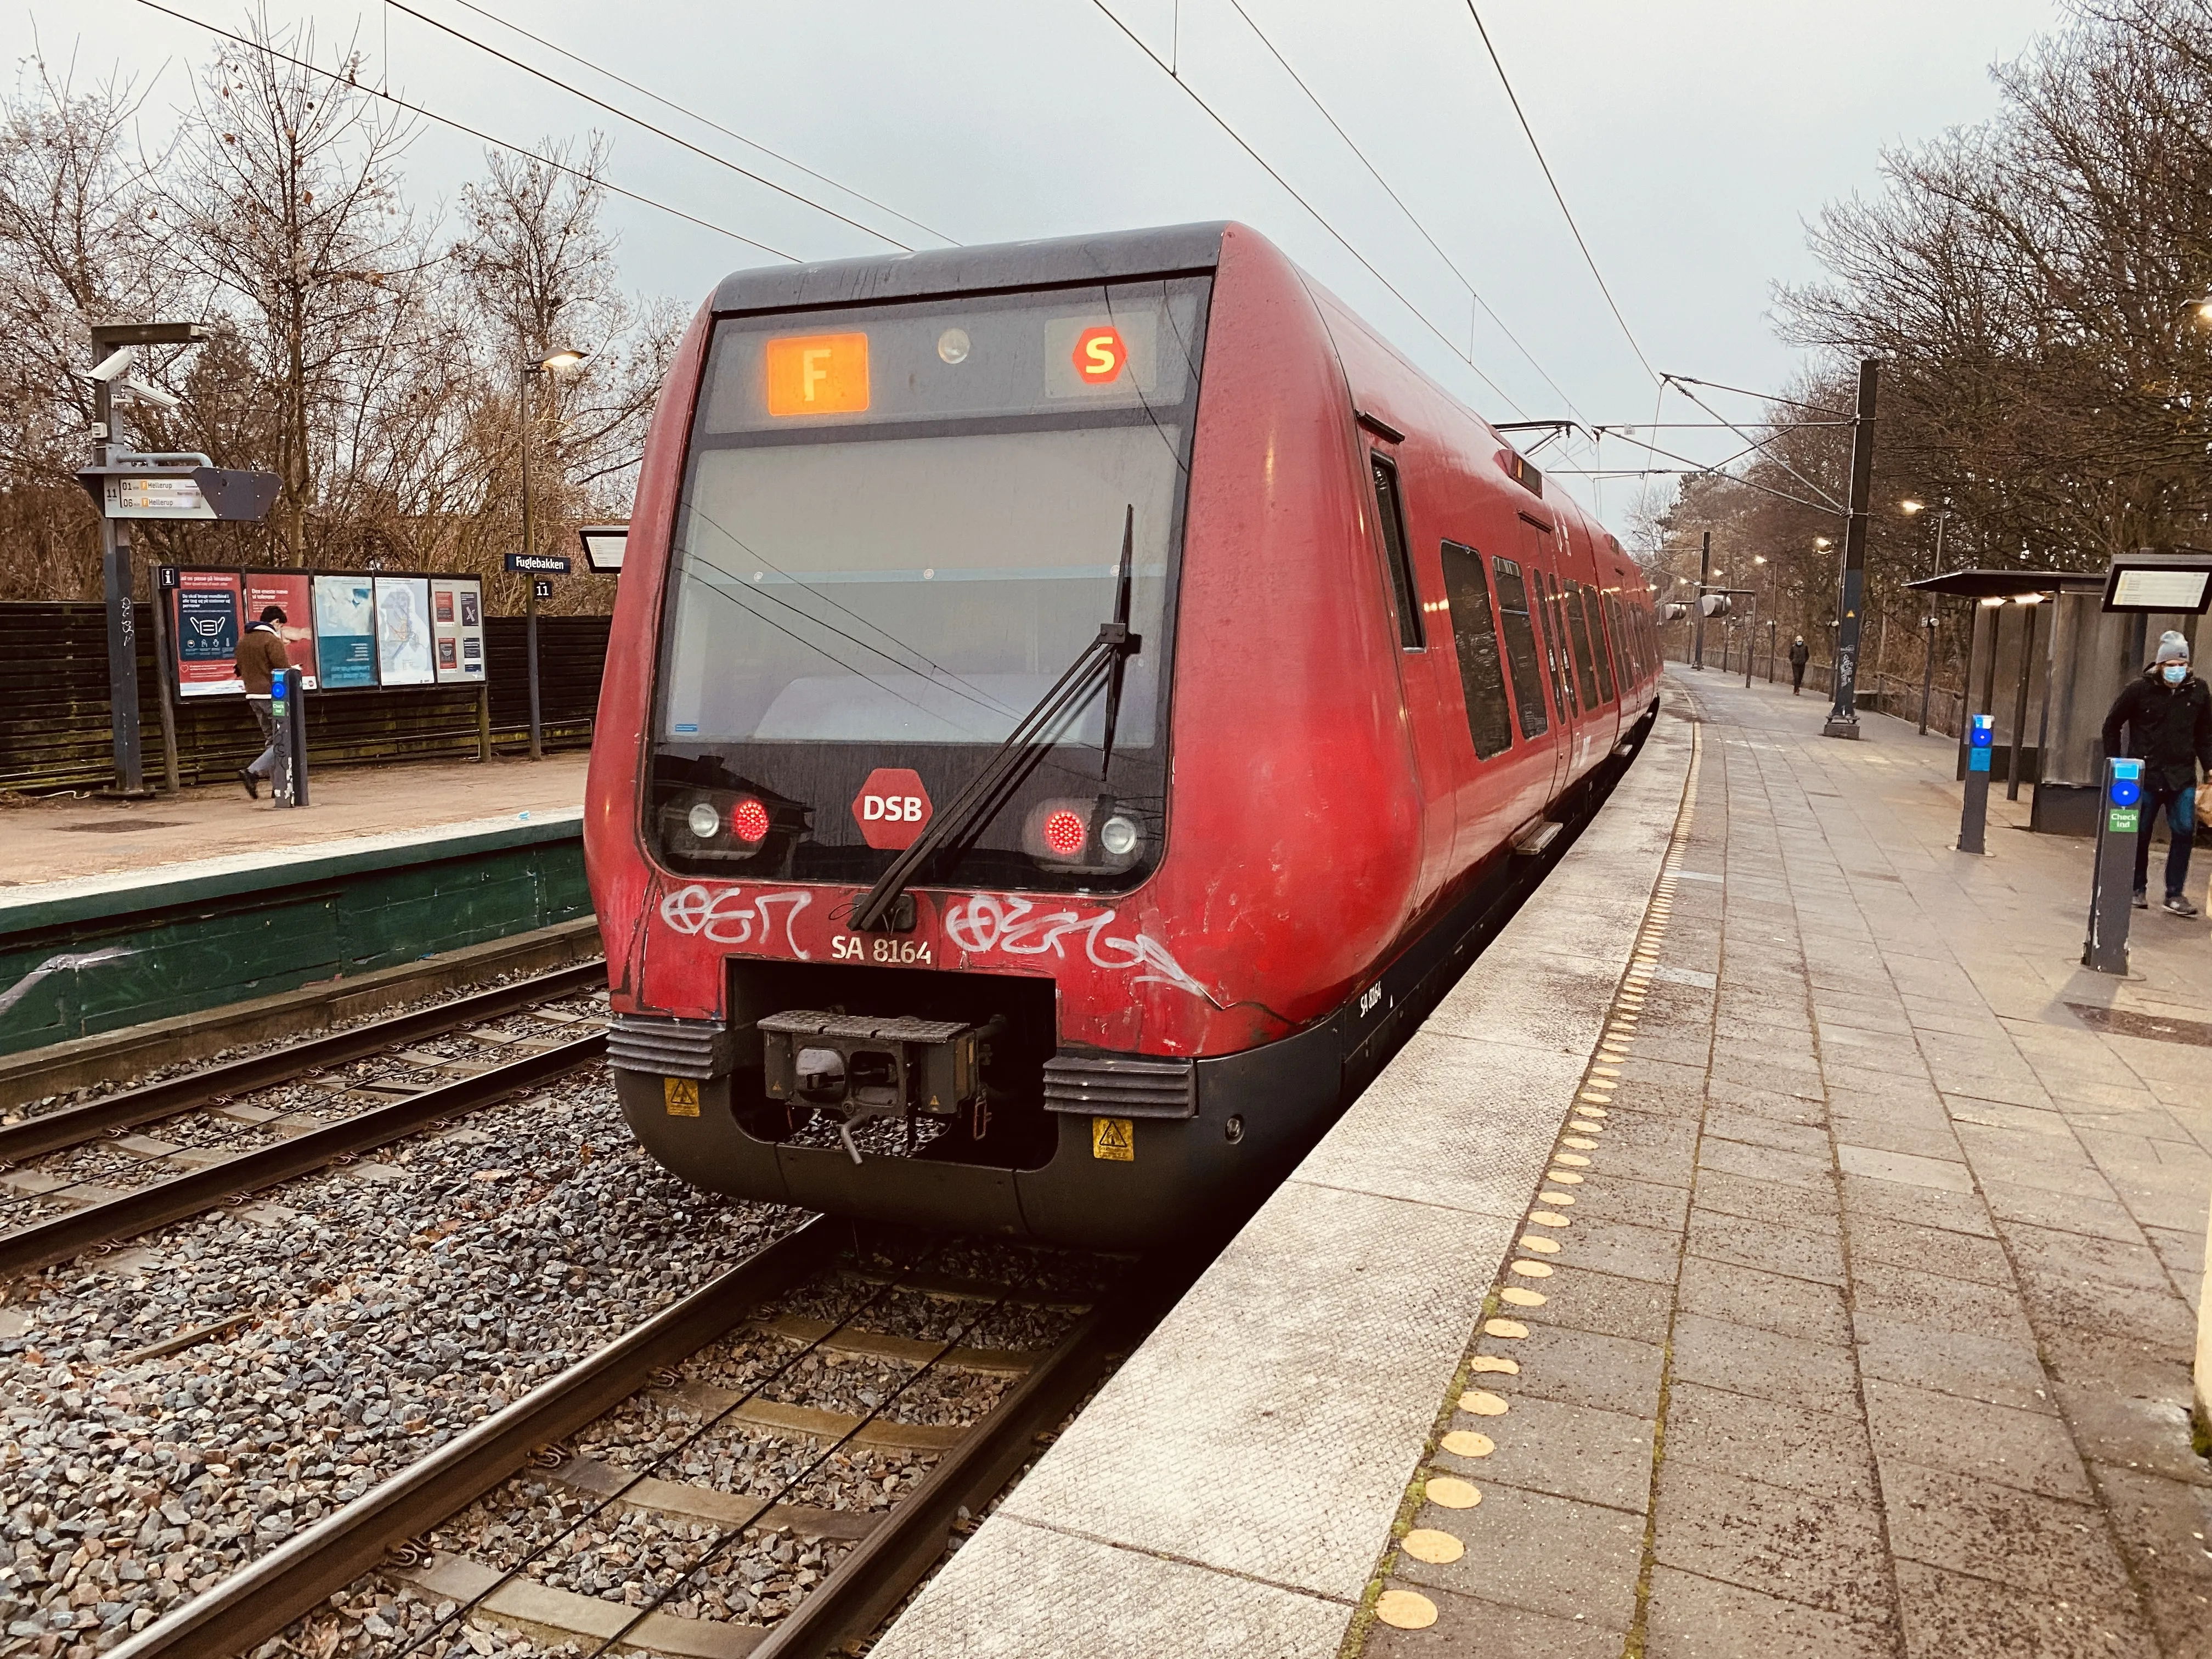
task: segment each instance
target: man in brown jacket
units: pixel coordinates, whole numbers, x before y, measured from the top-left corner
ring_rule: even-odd
[[[281,606],[265,606],[258,622],[247,628],[236,654],[235,665],[246,693],[247,704],[261,730],[266,745],[263,753],[237,775],[249,798],[258,799],[258,781],[272,775],[276,761],[276,735],[271,708],[273,678],[290,666],[279,627],[288,620]]]

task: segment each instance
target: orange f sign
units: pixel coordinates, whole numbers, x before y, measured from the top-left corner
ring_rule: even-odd
[[[868,338],[863,332],[774,338],[766,344],[766,402],[769,413],[775,417],[865,412],[870,406]]]

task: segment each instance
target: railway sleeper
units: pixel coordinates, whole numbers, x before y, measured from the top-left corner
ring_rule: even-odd
[[[652,1613],[639,1620],[633,1607],[507,1575],[469,1558],[435,1551],[423,1565],[386,1568],[388,1577],[412,1585],[434,1598],[476,1603],[477,1612],[548,1643],[561,1644],[582,1637],[603,1643],[621,1637],[619,1647],[694,1659],[744,1659],[769,1635],[767,1627]]]

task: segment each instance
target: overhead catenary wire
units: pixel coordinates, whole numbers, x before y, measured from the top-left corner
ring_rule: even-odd
[[[1238,0],[1228,0],[1232,9],[1408,222],[1467,290],[1470,297],[1574,415],[1582,414],[1573,400],[1481,295],[1464,272],[1319,98]]]
[[[160,0],[135,0],[141,6],[241,46],[259,52],[468,136],[511,155],[686,222],[789,262],[799,263],[801,257],[599,176],[568,165],[527,147],[515,144],[462,121],[283,51],[270,44],[248,38],[160,3]]]
[[[1638,340],[1605,280],[1565,199],[1473,0],[1467,0],[1468,9],[1533,153],[1603,298],[1640,364],[1654,380],[1661,379]]]
[[[782,196],[907,252],[914,250],[907,243],[702,147],[493,46],[442,20],[432,16],[400,0],[384,0],[387,6],[613,116]],[[833,180],[823,180],[842,191],[845,188]]]
[[[1613,434],[1624,441],[1685,465],[1683,469],[1695,474],[1706,474],[1724,478],[1729,483],[1765,493],[1784,501],[1833,516],[1844,516],[1838,508],[1792,495],[1753,479],[1724,472],[1722,469],[1757,447],[1742,450],[1718,463],[1707,465],[1649,443],[1617,428],[1610,428]],[[1668,471],[1678,469],[1656,469],[1652,471]]]
[[[1528,412],[1382,271],[1176,70],[1112,11],[1103,0],[1091,0],[1095,8],[1140,51],[1361,266],[1517,415]]]
[[[1720,420],[1723,426],[1758,450],[1767,450],[1790,430],[1795,429],[1796,423],[1777,428],[1764,439],[1756,439],[1741,425],[1725,421],[1719,412],[1686,385],[1681,391],[1697,407]],[[1770,454],[1766,457],[1791,477],[1838,512],[1843,511],[1843,507],[1826,489],[1804,474],[1779,455]]]
[[[653,101],[714,131],[953,246],[963,246],[961,241],[908,214],[808,167],[692,109],[624,77],[469,0],[453,0],[455,4]]]

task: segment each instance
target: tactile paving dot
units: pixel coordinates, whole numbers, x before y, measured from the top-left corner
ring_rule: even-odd
[[[1585,1178],[1582,1175],[1567,1170],[1553,1169],[1547,1171],[1545,1179],[1566,1184],[1582,1184]],[[1587,1159],[1577,1159],[1575,1162],[1587,1164]]]
[[[1377,1600],[1375,1613],[1380,1621],[1395,1628],[1411,1630],[1425,1629],[1435,1624],[1438,1616],[1436,1606],[1429,1598],[1416,1592],[1401,1589],[1383,1591]]]
[[[1571,1207],[1577,1200],[1573,1195],[1554,1191],[1547,1190],[1540,1192],[1539,1198],[1541,1202],[1563,1207]]]
[[[1504,1287],[1499,1293],[1502,1301],[1518,1307],[1533,1308],[1545,1305],[1548,1298],[1542,1293],[1519,1285]]]
[[[1604,1126],[1598,1123],[1580,1119],[1570,1120],[1569,1127],[1585,1133],[1594,1134],[1602,1133]]]
[[[1565,1135],[1562,1139],[1562,1144],[1583,1151],[1595,1149],[1597,1143],[1586,1138]],[[1577,1162],[1587,1162],[1587,1159],[1577,1159]]]
[[[1510,1402],[1504,1397],[1485,1390],[1473,1389],[1463,1392],[1459,1401],[1460,1408],[1477,1416],[1495,1416],[1505,1414],[1510,1408]]]
[[[1510,1269],[1514,1273],[1530,1278],[1547,1278],[1553,1275],[1554,1270],[1551,1264],[1533,1261],[1516,1261],[1510,1264]]]
[[[1516,1340],[1528,1337],[1528,1327],[1518,1322],[1503,1318],[1492,1318],[1485,1322],[1482,1329],[1485,1334],[1499,1339]]]
[[[1580,1115],[1599,1119],[1609,1118],[1609,1105],[1603,1102],[1591,1103],[1587,1102],[1575,1109]]]
[[[1545,1254],[1557,1254],[1561,1247],[1558,1242],[1547,1237],[1534,1235],[1524,1235],[1519,1241],[1521,1247]]]
[[[1401,1542],[1401,1548],[1416,1559],[1432,1565],[1444,1565],[1459,1559],[1465,1553],[1464,1542],[1451,1534],[1434,1528],[1414,1528]]]
[[[1569,1218],[1547,1211],[1535,1211],[1531,1212],[1529,1218],[1534,1224],[1552,1227],[1565,1227],[1571,1224]]]
[[[1473,1484],[1455,1476],[1430,1477],[1425,1485],[1425,1496],[1428,1501],[1441,1507],[1457,1510],[1471,1509],[1481,1504],[1481,1493]]]
[[[1474,1458],[1488,1456],[1495,1450],[1495,1443],[1489,1437],[1473,1431],[1453,1431],[1443,1436],[1440,1443],[1442,1448],[1455,1455]]]
[[[1469,1368],[1472,1372],[1518,1375],[1520,1369],[1517,1361],[1504,1357],[1486,1355],[1475,1355],[1469,1359]]]

